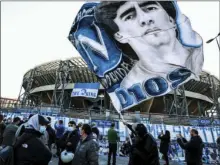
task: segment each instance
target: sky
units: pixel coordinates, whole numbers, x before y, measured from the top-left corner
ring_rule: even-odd
[[[84,2],[83,1],[73,2],[58,2],[60,1],[52,2],[15,2],[2,2],[1,5],[1,97],[14,98],[18,98],[24,74],[30,69],[34,68],[37,65],[56,60],[64,60],[75,56],[79,56],[79,54],[67,38],[69,32],[74,19],[77,13]],[[178,4],[182,12],[190,19],[193,29],[202,36],[204,42],[204,61],[203,70],[204,70],[219,78],[219,69],[220,57],[218,48],[216,42],[213,42],[207,45],[205,42],[211,38],[215,37],[219,32],[219,17],[220,13],[219,9],[220,3],[219,1],[203,2],[205,1],[180,1]]]

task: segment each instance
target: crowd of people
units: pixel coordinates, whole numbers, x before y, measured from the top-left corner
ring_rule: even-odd
[[[69,121],[67,130],[62,120],[56,121],[53,127],[51,125],[51,118],[42,116],[38,114],[30,115],[27,121],[23,121],[18,117],[12,118],[5,120],[3,115],[0,114],[0,165],[48,165],[53,156],[58,158],[58,165],[99,165],[99,137],[100,137],[98,128],[93,124],[89,125],[89,124],[76,123],[75,121]],[[166,165],[169,165],[168,151],[171,139],[170,136],[170,132],[166,130],[163,134],[163,130],[157,138],[161,140],[159,150],[158,149],[156,139],[148,132],[146,127],[144,124],[138,123],[130,124],[125,121],[122,122],[127,126],[131,133],[127,138],[123,146],[127,155],[129,156],[129,161],[128,165],[160,165],[159,151],[162,154]],[[177,141],[180,147],[185,150],[185,158],[187,165],[202,165],[202,154],[204,146],[203,142],[196,129],[191,129],[190,133],[191,137],[188,142],[181,134],[177,134]],[[117,155],[118,142],[120,139],[113,122],[107,133],[109,146],[108,159],[107,165],[116,165],[117,163],[116,155]],[[56,153],[52,154],[52,144],[56,145]],[[217,140],[218,148],[220,151],[220,136]]]
[[[98,165],[98,156],[99,146],[97,141],[98,135],[97,130],[93,128],[88,124],[81,124],[81,123],[77,125],[73,120],[68,123],[68,128],[66,131],[62,119],[55,123],[54,128],[52,128],[51,123],[51,117],[45,117],[41,115],[36,114],[34,115],[30,115],[28,120],[24,122],[18,117],[15,117],[12,122],[5,121],[3,115],[0,115],[0,165],[48,165],[51,160],[53,156],[59,158],[58,164],[61,165]],[[52,144],[56,144],[57,152],[54,156],[52,153]],[[75,154],[72,159],[68,159],[69,153]]]

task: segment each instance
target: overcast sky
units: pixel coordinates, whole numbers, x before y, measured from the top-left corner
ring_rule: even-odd
[[[84,2],[77,1],[79,2],[2,2],[1,5],[1,97],[17,98],[19,93],[23,77],[23,76],[29,69],[33,68],[37,65],[54,60],[70,58],[74,56],[79,56],[78,52],[74,48],[67,38],[71,25],[78,11]],[[205,2],[194,1],[189,2],[185,1],[186,2],[178,2],[180,8],[183,13],[188,16],[191,21],[193,29],[199,33],[203,38],[204,42],[204,53],[205,59],[203,69],[209,72],[219,78],[219,51],[216,42],[208,44],[205,43],[208,39],[216,36],[219,32],[219,1]]]

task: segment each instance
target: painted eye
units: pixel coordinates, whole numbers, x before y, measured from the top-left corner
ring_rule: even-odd
[[[126,21],[130,20],[134,18],[134,15],[129,15],[125,18],[125,22]]]
[[[153,6],[146,6],[142,7],[142,10],[146,12],[148,12],[153,11],[159,9],[157,7],[152,5]]]
[[[158,9],[155,7],[148,7],[149,12],[150,11]]]

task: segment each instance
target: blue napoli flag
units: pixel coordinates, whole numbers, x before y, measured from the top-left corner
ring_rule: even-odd
[[[89,69],[96,75],[99,81],[108,93],[116,110],[120,111],[125,110],[152,98],[162,96],[170,92],[192,79],[199,80],[199,74],[201,73],[204,60],[203,51],[203,42],[201,37],[192,27],[189,18],[181,12],[176,1],[103,1],[99,3],[85,3],[81,8],[74,21],[69,34],[69,39],[74,46],[78,51],[87,64]]]
[[[98,92],[100,85],[99,83],[75,83],[74,86],[73,90],[71,94],[71,97],[83,97],[92,98],[96,98],[98,94]]]

